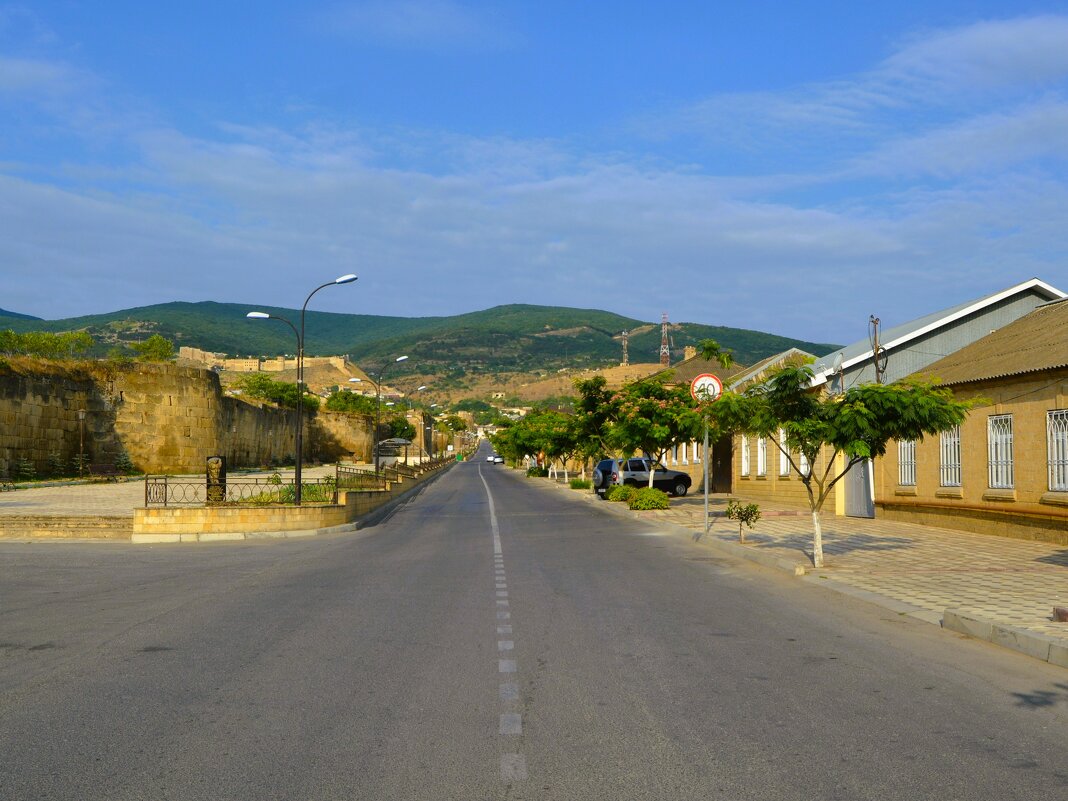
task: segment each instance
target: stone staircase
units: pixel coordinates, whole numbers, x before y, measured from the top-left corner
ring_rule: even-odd
[[[130,540],[132,536],[133,518],[129,516],[65,516],[43,515],[2,515],[0,519],[0,539],[40,538],[59,539],[91,539]]]

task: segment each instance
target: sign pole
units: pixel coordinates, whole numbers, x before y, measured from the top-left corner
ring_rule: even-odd
[[[700,403],[715,401],[723,391],[722,381],[712,373],[705,373],[697,376],[692,380],[690,389],[692,398]],[[703,456],[704,494],[704,534],[707,535],[709,528],[709,464],[710,460],[709,435],[709,426],[707,412],[703,415],[704,423]]]

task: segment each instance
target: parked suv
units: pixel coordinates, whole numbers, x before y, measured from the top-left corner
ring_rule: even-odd
[[[619,485],[642,487],[649,487],[649,473],[651,460],[644,458],[632,458],[627,460],[607,459],[599,461],[593,472],[593,485],[596,493],[604,498],[609,487]],[[680,497],[686,495],[692,483],[691,477],[682,471],[670,470],[658,462],[654,466],[653,487]]]

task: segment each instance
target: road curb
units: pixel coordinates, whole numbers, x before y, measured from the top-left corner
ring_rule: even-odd
[[[954,632],[1002,646],[1055,665],[1068,668],[1068,642],[1063,638],[1053,637],[995,621],[969,610],[948,608],[943,613],[943,628]]]
[[[439,477],[448,471],[451,465],[447,465],[444,469],[437,471],[431,476],[406,490],[366,515],[348,523],[322,528],[251,532],[205,532],[182,534],[133,534],[130,541],[134,544],[180,544],[215,542],[229,542],[245,540],[288,539],[306,538],[334,534],[350,533],[377,524],[398,506],[435,481]]]

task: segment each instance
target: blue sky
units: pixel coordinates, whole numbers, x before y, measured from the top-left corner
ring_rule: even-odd
[[[0,5],[0,308],[54,318],[175,300],[213,300],[294,306],[316,285],[348,271],[361,275],[358,284],[317,294],[317,310],[419,316],[457,313],[516,302],[602,308],[635,317],[747,327],[818,341],[849,342],[864,337],[869,313],[890,326],[1036,276],[1068,291],[1068,7],[1062,2],[915,2],[583,3],[434,0],[159,4],[108,1]]]

